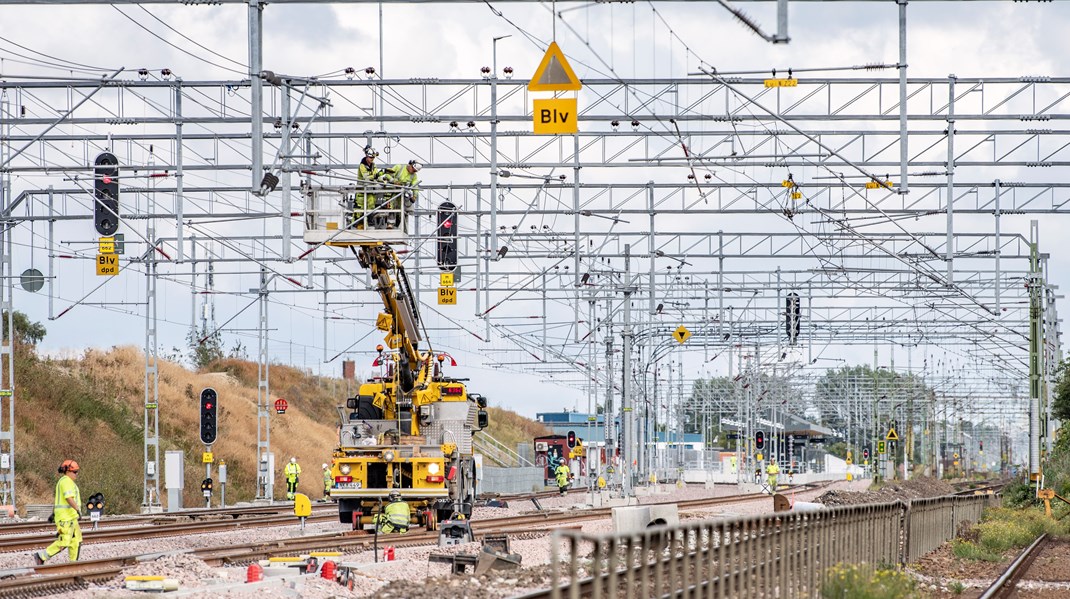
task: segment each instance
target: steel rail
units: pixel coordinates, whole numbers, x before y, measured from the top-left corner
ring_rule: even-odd
[[[981,595],[979,599],[996,599],[1013,596],[1017,583],[1028,570],[1037,556],[1041,553],[1040,549],[1048,538],[1047,532],[1039,537],[1017,557],[1000,577]]]
[[[110,518],[102,518],[95,529],[88,528],[91,522],[83,518],[80,524],[89,532],[103,528],[128,527],[148,523],[159,525],[178,524],[180,519],[186,518],[192,521],[204,518],[222,519],[228,516],[236,520],[245,517],[281,515],[292,511],[292,505],[279,504],[275,506],[250,506],[231,508],[219,508],[196,510],[183,510],[179,511],[137,515],[122,515]],[[54,524],[42,521],[26,522],[0,523],[0,541],[9,536],[42,532],[54,532]],[[324,511],[329,508],[332,513],[336,511],[336,504],[313,504],[313,513]]]
[[[199,521],[162,525],[119,527],[83,531],[83,545],[205,533],[224,532],[242,529],[292,525],[298,523],[295,516],[275,515],[274,516],[216,521]],[[11,552],[37,549],[55,538],[55,531],[17,535],[10,538],[0,538],[0,552]],[[313,515],[305,520],[310,523],[336,521],[338,516],[334,513]]]

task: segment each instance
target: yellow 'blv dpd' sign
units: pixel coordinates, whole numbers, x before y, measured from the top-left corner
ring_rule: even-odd
[[[559,98],[555,99],[535,99],[533,103],[533,129],[535,134],[565,134],[578,132],[577,115],[577,100],[573,98]]]
[[[117,254],[98,254],[96,261],[96,274],[99,276],[114,276],[118,274],[119,270],[119,259]]]
[[[443,305],[455,305],[457,301],[457,290],[453,287],[440,287],[438,295],[438,304]]]

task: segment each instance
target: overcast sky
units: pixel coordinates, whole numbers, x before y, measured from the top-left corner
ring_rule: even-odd
[[[706,63],[722,71],[833,67],[898,61],[897,8],[894,2],[804,2],[791,5],[789,45],[772,45],[761,40],[714,2],[654,3],[663,20],[654,15],[648,2],[627,4],[557,3],[565,22],[557,21],[556,38],[580,77],[645,77],[684,77]],[[379,9],[374,5],[268,5],[264,12],[264,68],[287,74],[312,76],[381,65],[384,77],[476,77],[491,60],[491,38],[509,34],[498,46],[498,66],[514,66],[518,78],[528,78],[543,55],[540,44],[555,37],[554,22],[547,6],[534,3],[490,3],[505,16],[499,18],[486,3],[384,4],[384,55],[380,58]],[[186,80],[241,79],[247,57],[246,6],[144,6],[3,6],[0,15],[0,74],[15,81],[19,75],[65,74],[20,64],[18,44],[48,55],[101,69],[168,68]],[[912,2],[908,8],[910,76],[975,76],[1066,75],[1070,7],[1066,3],[950,2]],[[585,391],[546,384],[539,378],[470,365],[457,371],[479,381],[472,385],[498,403],[530,416],[538,411],[587,406]],[[71,316],[50,323],[44,350],[56,353],[76,352],[83,347],[143,342],[142,319],[82,306]],[[278,309],[273,315],[272,358],[338,374],[337,362],[324,366],[314,317]],[[161,308],[166,321],[161,328],[161,349],[184,345],[189,308],[189,291],[165,286]],[[1062,254],[1066,219],[1061,217],[1041,219],[1042,250],[1052,253],[1052,280],[1065,288],[1068,268]],[[742,3],[742,7],[769,33],[775,30],[774,3]],[[41,321],[48,317],[42,296],[18,292],[15,305]],[[94,275],[84,273],[79,281],[65,280],[64,297],[69,303],[96,284]],[[134,277],[109,291],[110,300],[141,293],[143,279]],[[227,318],[249,301],[244,297],[217,303],[218,320]],[[1003,231],[1027,234],[1029,217],[1006,217]],[[991,219],[963,219],[964,225],[990,231]],[[332,335],[328,345],[336,350],[349,344]],[[34,181],[15,179],[14,194]],[[282,340],[289,331],[297,347]],[[894,69],[877,73],[893,78]],[[31,265],[16,263],[16,272]]]

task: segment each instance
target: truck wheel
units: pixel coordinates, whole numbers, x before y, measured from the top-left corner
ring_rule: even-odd
[[[374,399],[370,397],[359,397],[356,410],[357,418],[363,420],[380,420],[383,418],[383,414],[382,410],[376,407],[373,403]]]

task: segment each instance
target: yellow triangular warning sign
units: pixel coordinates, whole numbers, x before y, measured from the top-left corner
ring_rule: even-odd
[[[546,52],[540,64],[528,85],[527,90],[532,91],[579,91],[582,86],[556,42],[552,42]]]
[[[898,441],[899,439],[894,427],[890,427],[886,435],[886,440],[891,441]]]

